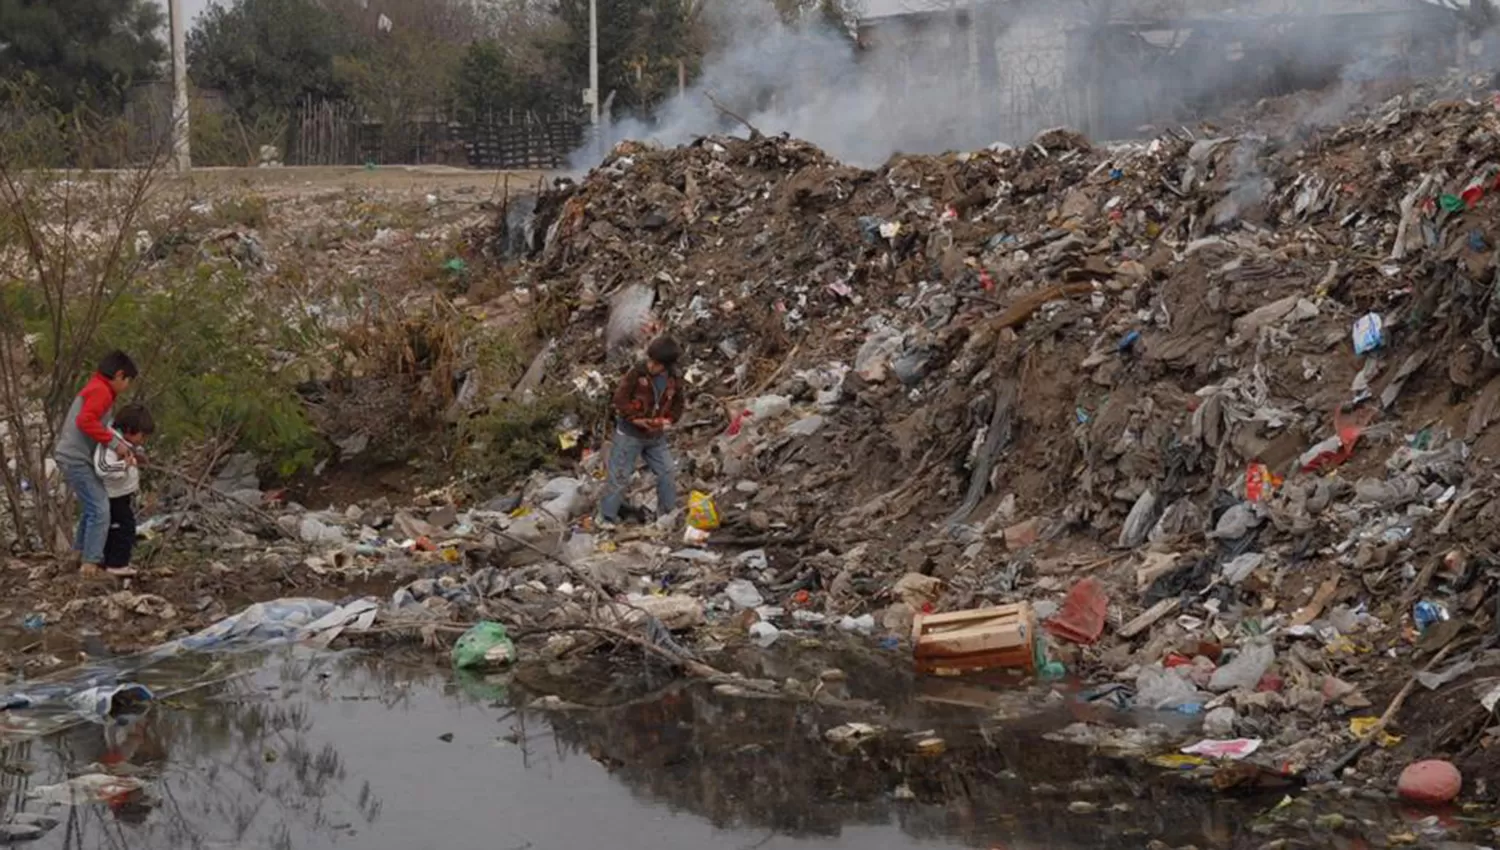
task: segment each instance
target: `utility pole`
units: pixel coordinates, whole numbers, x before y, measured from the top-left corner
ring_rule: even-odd
[[[590,43],[589,66],[591,118],[591,122],[597,134],[600,119],[600,101],[598,56],[599,42],[597,8],[597,0],[590,0],[589,4],[590,26]]]
[[[173,71],[173,89],[172,128],[174,161],[178,171],[185,172],[191,168],[189,125],[189,101],[187,87],[185,44],[186,23],[183,17],[182,0],[169,0]]]

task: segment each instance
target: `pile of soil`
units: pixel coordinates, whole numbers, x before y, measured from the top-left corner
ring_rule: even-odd
[[[772,577],[736,560],[720,576],[766,582],[773,604],[812,587],[812,607],[834,617],[871,611],[883,628],[902,635],[913,606],[895,598],[898,577],[916,572],[942,580],[936,611],[1026,599],[1053,608],[1082,577],[1095,576],[1109,592],[1109,627],[1094,645],[1053,644],[1069,669],[1133,682],[1140,668],[1182,657],[1212,671],[1269,629],[1278,651],[1266,684],[1215,700],[1236,707],[1240,732],[1264,734],[1283,765],[1323,765],[1354,740],[1345,715],[1379,708],[1441,647],[1474,670],[1446,681],[1479,735],[1407,735],[1407,748],[1448,754],[1484,773],[1497,772],[1474,684],[1493,668],[1494,456],[1500,360],[1495,338],[1499,163],[1491,160],[1500,117],[1489,96],[1453,97],[1420,90],[1361,109],[1339,126],[1257,126],[1252,114],[1231,131],[1176,131],[1148,141],[1101,145],[1058,129],[1023,147],[936,156],[898,156],[876,171],[848,167],[798,139],[710,137],[673,151],[624,143],[580,182],[563,184],[537,202],[539,246],[514,279],[572,308],[549,371],[551,385],[600,401],[615,378],[606,329],[612,306],[648,299],[655,315],[686,347],[691,410],[676,439],[687,485],[717,494],[726,522],[709,547],[777,546]],[[1437,631],[1412,617],[1417,601],[1435,602],[1451,624]],[[1175,597],[1178,608],[1121,637],[1121,625]]]

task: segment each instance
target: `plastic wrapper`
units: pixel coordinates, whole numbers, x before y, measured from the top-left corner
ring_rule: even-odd
[[[700,491],[693,491],[690,495],[687,516],[687,522],[690,527],[700,531],[712,531],[720,527],[720,517],[715,503],[711,495]]]
[[[1205,697],[1192,682],[1179,673],[1179,669],[1166,669],[1156,664],[1141,668],[1136,684],[1136,705],[1141,708],[1155,710],[1172,710],[1187,705],[1198,704],[1205,701]]]

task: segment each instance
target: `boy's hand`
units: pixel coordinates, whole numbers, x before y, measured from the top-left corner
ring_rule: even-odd
[[[121,444],[114,447],[114,452],[118,460],[129,464],[133,464],[135,460],[134,452],[126,445]]]

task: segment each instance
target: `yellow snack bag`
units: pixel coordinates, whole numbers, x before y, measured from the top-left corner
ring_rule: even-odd
[[[700,491],[693,491],[690,495],[687,516],[687,524],[693,528],[703,531],[711,531],[720,527],[720,518],[715,504],[711,495]]]

